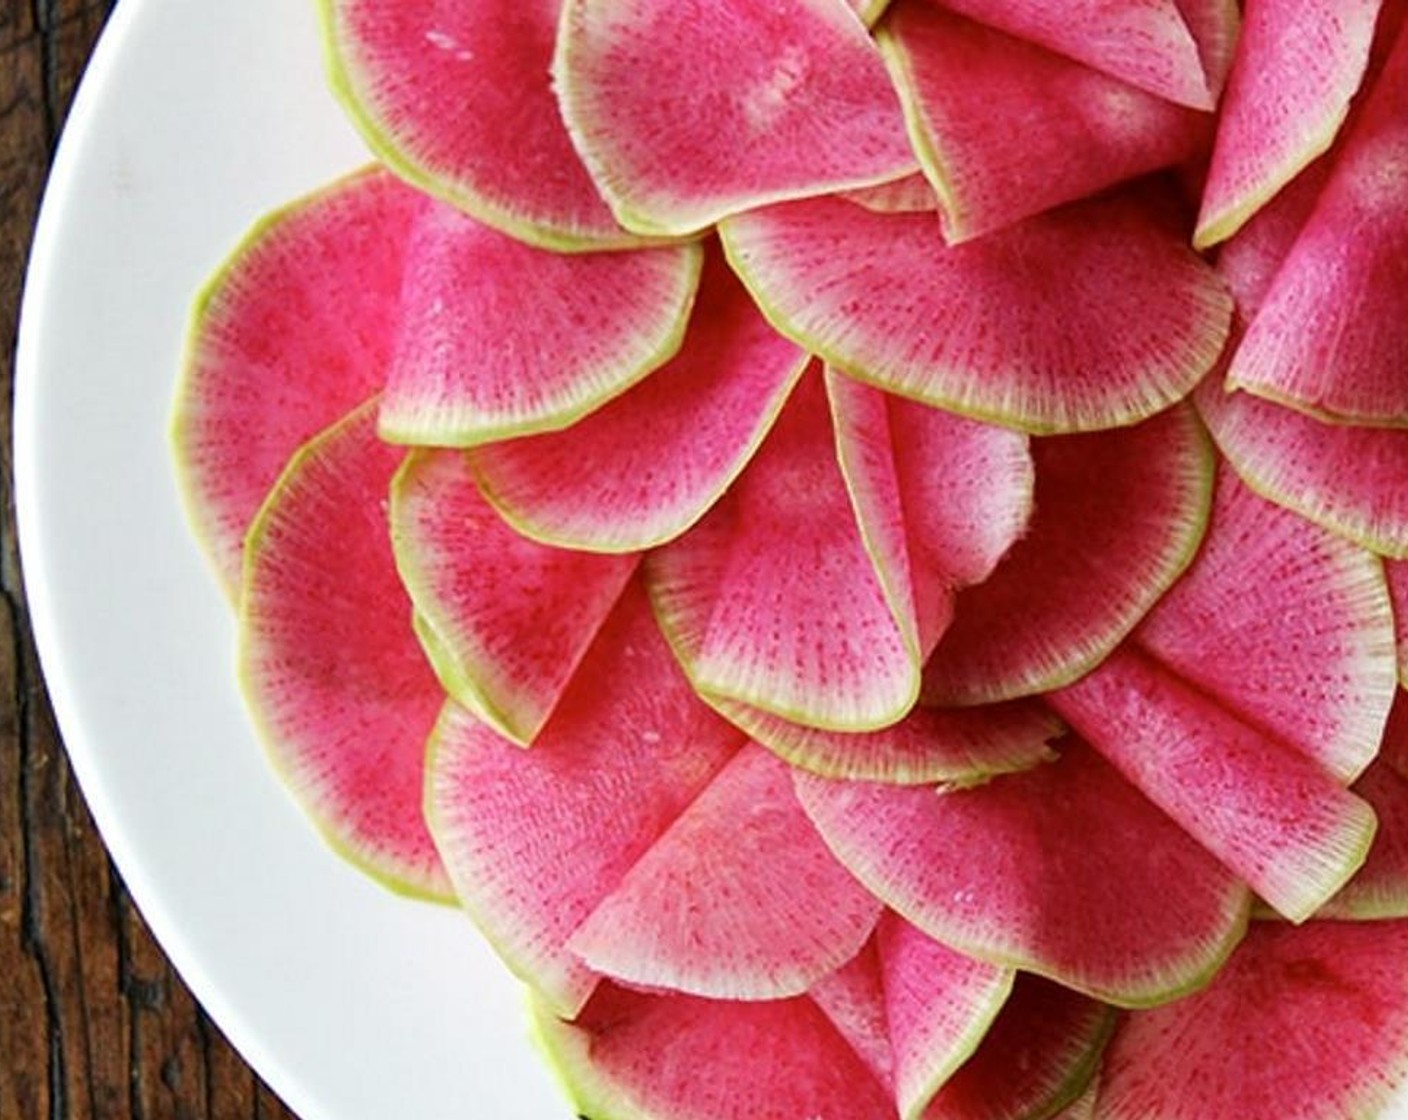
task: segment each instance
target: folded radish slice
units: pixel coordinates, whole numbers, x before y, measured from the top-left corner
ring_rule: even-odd
[[[790,763],[823,776],[900,784],[977,784],[997,775],[1029,769],[1052,758],[1048,744],[1063,732],[1063,725],[1047,708],[1031,700],[959,709],[916,707],[898,723],[875,731],[852,733],[820,730],[800,725],[743,704],[715,700],[715,707],[750,736]]]
[[[705,788],[741,745],[742,737],[702,705],[692,693],[660,637],[640,586],[632,584],[606,623],[533,749],[525,752],[455,705],[446,705],[430,743],[425,812],[462,906],[512,969],[560,1014],[576,1014],[598,979],[566,946],[572,934]]]
[[[427,208],[414,227],[408,247],[396,345],[388,367],[379,428],[383,437],[395,442],[461,446],[566,426],[620,393],[669,360],[680,347],[698,281],[702,254],[697,244],[623,252],[564,255],[525,245],[442,204]]]
[[[1161,1002],[1206,983],[1242,934],[1251,902],[1245,889],[1198,845],[1086,745],[1068,737],[1058,761],[972,789],[947,791],[825,779],[799,771],[793,776],[802,804],[838,858],[876,895],[926,933],[963,952],[997,964],[1030,970],[1114,1004],[1138,1006]]]
[[[1226,470],[1220,473],[1209,530],[1195,562],[1136,630],[1136,642],[1167,666],[1244,721],[1299,749],[1345,785],[1358,776],[1376,755],[1397,686],[1393,615],[1380,561],[1370,553],[1255,495]]]
[[[1218,122],[1218,130],[1194,243],[1205,248],[1226,239],[1307,165],[1329,148],[1347,115],[1350,101],[1364,77],[1381,0],[1249,0]]]
[[[1199,55],[1209,91],[1215,101],[1220,100],[1233,60],[1242,18],[1238,0],[1177,0],[1177,6],[1197,45]]]
[[[915,150],[940,201],[945,237],[951,243],[969,240],[1053,207],[1091,195],[1116,183],[1190,158],[1211,130],[1211,119],[1052,51],[949,12],[932,0],[895,0],[877,37],[906,108]]]
[[[413,183],[518,238],[558,249],[622,246],[640,241],[617,225],[580,162],[564,129],[548,77],[561,0],[472,0],[449,5],[431,0],[321,0],[332,85],[371,147],[398,172]]]
[[[880,57],[860,20],[839,0],[716,0],[708,6],[684,6],[665,0],[567,0],[552,70],[565,122],[597,185],[624,226],[645,233],[689,234],[706,228],[724,215],[762,204],[884,182],[916,170],[899,104]],[[687,51],[698,65],[678,66],[676,51]]]
[[[1174,0],[1135,0],[1113,6],[1104,0],[1072,0],[1056,6],[1044,0],[941,0],[946,6],[971,18],[1058,51],[1176,103],[1199,109],[1212,109],[1213,102],[1199,56],[1199,50]]]
[[[924,696],[926,703],[971,705],[1037,693],[1061,686],[1093,667],[1131,630],[1189,564],[1206,528],[1214,473],[1212,451],[1191,409],[1179,407],[1133,428],[1032,441],[1036,469],[1035,514],[1026,535],[1018,541],[988,580],[958,595],[954,620],[924,669]]]
[[[1408,37],[1401,36],[1349,133],[1316,208],[1292,248],[1234,356],[1227,384],[1333,420],[1399,427],[1408,425],[1408,380],[1402,376],[1402,356],[1408,348],[1408,220],[1399,191],[1389,187],[1400,178],[1408,153],[1408,117],[1401,110],[1408,97]]]
[[[736,700],[800,723],[836,730],[866,730],[896,722],[910,709],[918,692],[919,664],[912,622],[902,623],[856,525],[836,455],[826,396],[819,371],[805,374],[764,445],[731,490],[688,534],[652,553],[645,564],[648,586],[663,628],[696,688],[712,699]]]
[[[1316,919],[1373,920],[1408,918],[1408,780],[1386,761],[1380,760],[1369,767],[1351,789],[1371,805],[1380,824],[1368,857],[1360,871],[1315,914]]]
[[[396,334],[403,261],[410,224],[425,205],[421,196],[381,170],[366,170],[333,184],[264,218],[207,284],[197,301],[173,423],[174,450],[191,524],[232,601],[237,597],[245,533],[271,486],[297,448],[373,395],[381,386]]]
[[[1277,923],[1257,923],[1212,986],[1186,1000],[1126,1017],[1108,1047],[1102,1071],[1098,1115],[1109,1120],[1205,1120],[1213,1116],[1299,1120],[1337,1120],[1380,1115],[1408,1076],[1408,922],[1356,923],[1325,921],[1296,928]]]
[[[385,494],[403,453],[376,440],[374,404],[367,404],[306,445],[294,458],[254,521],[249,534],[241,609],[238,669],[250,711],[274,765],[299,803],[333,847],[367,872],[401,891],[443,899],[450,887],[421,813],[424,746],[444,697],[410,627],[411,605],[398,579],[386,527]]]
[[[1141,790],[1281,914],[1293,921],[1304,921],[1349,880],[1365,859],[1377,825],[1369,804],[1345,790],[1299,750],[1237,719],[1217,700],[1184,681],[1133,646],[1125,646],[1089,676],[1049,697],[1056,710]]]
[[[803,351],[773,331],[713,246],[707,248],[698,294],[680,352],[646,380],[567,429],[473,448],[469,460],[486,495],[519,532],[546,543],[597,551],[628,551],[652,547],[681,534],[720,496],[760,444],[808,359]]]
[[[604,984],[573,1023],[559,1020],[539,1001],[534,1008],[539,1035],[580,1114],[603,1120],[730,1120],[841,1118],[848,1120],[894,1120],[895,1110],[890,1094],[813,1000],[805,996],[774,1002],[717,1001],[682,995],[651,995]]]
[[[400,575],[422,621],[437,637],[428,653],[449,693],[514,741],[529,745],[540,730],[636,568],[637,556],[601,556],[545,547],[515,534],[479,494],[462,453],[444,450],[417,450],[408,456],[391,487],[391,531]]]
[[[1185,245],[1161,187],[1143,183],[1129,190],[1053,210],[969,243],[948,248],[930,214],[876,213],[836,197],[765,207],[726,219],[720,228],[730,260],[776,327],[844,372],[927,403],[1036,432],[1065,432],[1133,423],[1170,405],[1190,391],[1218,358],[1230,324],[1231,300],[1215,273]]]

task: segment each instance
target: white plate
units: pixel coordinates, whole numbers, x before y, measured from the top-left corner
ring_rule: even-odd
[[[460,912],[395,898],[325,849],[271,775],[245,717],[233,680],[233,622],[180,513],[167,440],[169,409],[190,297],[256,216],[369,158],[324,89],[313,3],[301,0],[122,0],[89,69],[64,139],[40,220],[24,302],[16,395],[16,471],[21,539],[36,637],[65,742],[100,829],[144,915],[181,974],[237,1047],[304,1120],[387,1120],[394,1117],[554,1120],[572,1112],[530,1045],[521,995]]]

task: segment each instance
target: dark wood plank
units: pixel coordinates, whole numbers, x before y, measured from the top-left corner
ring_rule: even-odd
[[[112,6],[112,0],[0,0],[0,358],[6,404],[0,419],[0,464],[5,496],[0,572],[0,915],[0,1120],[289,1120],[292,1116],[254,1076],[199,1008],[156,946],[106,856],[69,770],[44,692],[29,629],[15,542],[10,477],[12,359],[22,272],[48,162],[85,60]]]

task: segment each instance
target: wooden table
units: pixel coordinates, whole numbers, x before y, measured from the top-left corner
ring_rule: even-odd
[[[199,1008],[156,946],[111,865],[72,778],[47,701],[33,646],[16,551],[12,500],[3,511],[0,614],[6,630],[0,645],[0,998],[0,1120],[274,1120],[292,1115],[255,1077]],[[32,226],[50,158],[80,72],[114,0],[0,0],[0,360],[6,399],[0,430],[6,496],[11,495],[11,396],[17,310]]]

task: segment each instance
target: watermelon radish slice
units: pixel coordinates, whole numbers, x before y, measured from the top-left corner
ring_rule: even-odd
[[[1214,470],[1210,446],[1191,410],[1181,406],[1133,428],[1032,441],[1036,467],[1035,514],[1027,532],[987,581],[959,595],[954,621],[924,669],[924,702],[970,706],[1049,690],[1073,680],[1097,664],[1131,630],[1189,564],[1203,535],[1210,506]]]
[[[1137,642],[1171,670],[1216,700],[1240,719],[1299,749],[1345,785],[1354,780],[1376,756],[1397,686],[1393,617],[1381,564],[1376,557],[1252,493],[1225,469],[1220,475],[1208,534],[1194,564],[1152,611],[1136,633]]]
[[[894,1060],[886,1011],[884,984],[877,945],[878,930],[882,927],[877,925],[877,932],[853,959],[812,986],[808,994],[881,1083],[893,1092],[894,1080]],[[882,913],[881,925],[886,921]]]
[[[1400,680],[1408,687],[1408,562],[1401,560],[1385,562],[1385,568],[1391,601],[1393,605],[1398,653]]]
[[[1187,1000],[1125,1018],[1106,1051],[1096,1114],[1101,1120],[1204,1120],[1212,1116],[1301,1120],[1337,1120],[1378,1115],[1408,1076],[1408,922],[1374,923],[1316,922],[1297,928],[1275,923],[1257,924],[1214,984]]]
[[[741,745],[741,738],[695,698],[658,633],[645,596],[633,582],[606,623],[533,749],[525,752],[455,705],[446,705],[430,741],[426,790],[426,816],[462,906],[515,974],[533,986],[557,1013],[576,1014],[598,979],[566,946],[573,933],[705,788]]]
[[[873,893],[926,933],[964,953],[1004,966],[1023,968],[1122,1007],[1164,1002],[1206,983],[1242,935],[1250,905],[1249,894],[1199,846],[1086,745],[1068,737],[1058,761],[972,789],[947,791],[825,779],[799,771],[793,776],[799,798],[833,852]]]
[[[1043,706],[1031,700],[961,709],[914,708],[904,719],[889,727],[861,733],[826,731],[795,724],[755,708],[729,701],[716,701],[714,707],[753,738],[791,764],[827,777],[901,784],[979,784],[997,775],[1025,770],[1052,759],[1048,744],[1064,731],[1063,725]]]
[[[1369,767],[1351,789],[1371,805],[1379,822],[1379,828],[1365,864],[1355,876],[1315,914],[1317,919],[1374,920],[1408,918],[1408,780],[1385,761],[1378,761]]]
[[[599,556],[548,548],[520,537],[508,528],[479,494],[461,452],[422,449],[408,455],[391,486],[391,533],[400,575],[423,624],[438,636],[429,653],[450,693],[513,741],[529,745],[542,727],[636,567],[637,556]]]
[[[834,730],[865,730],[896,722],[911,708],[918,690],[919,664],[910,626],[901,624],[858,530],[837,460],[825,391],[818,371],[800,381],[767,441],[729,492],[687,535],[650,554],[646,562],[647,582],[661,625],[696,688],[712,700],[736,700],[797,722]]]
[[[578,1113],[596,1120],[747,1120],[844,1117],[848,1120],[895,1120],[890,1094],[812,999],[804,996],[782,1001],[758,1002],[717,1001],[679,995],[649,995],[605,983],[573,1023],[559,1021],[541,1001],[535,1003],[535,1018],[544,1047],[561,1075]]]
[[[1408,224],[1399,193],[1385,185],[1397,181],[1408,152],[1408,117],[1400,111],[1408,96],[1408,37],[1401,36],[1354,124],[1314,212],[1295,243],[1233,359],[1227,384],[1329,419],[1402,428],[1408,421],[1408,391],[1401,373],[1401,356],[1408,347],[1408,307],[1403,306],[1403,293],[1408,291]]]
[[[805,354],[773,331],[724,262],[721,253],[711,246],[706,251],[698,295],[681,351],[651,377],[567,429],[473,448],[469,460],[486,496],[520,533],[547,544],[598,551],[631,551],[652,547],[681,534],[721,495],[760,444],[808,360]]]
[[[1392,768],[1403,777],[1408,778],[1408,692],[1400,689],[1390,714],[1379,756],[1379,760]]]
[[[777,328],[848,375],[940,407],[1035,432],[1073,431],[1133,423],[1178,401],[1211,368],[1222,348],[1230,318],[1231,302],[1216,274],[1183,244],[1163,189],[1143,183],[1137,188],[1060,208],[972,242],[948,248],[927,214],[879,214],[834,197],[771,206],[729,218],[719,226],[731,262]]]
[[[880,558],[878,570],[898,619],[915,623],[914,640],[926,658],[951,621],[955,590],[985,581],[1027,526],[1033,503],[1034,470],[1027,439],[1021,434],[894,397],[828,370],[826,376],[840,463],[861,532],[872,555]]]
[[[1021,1120],[1052,1115],[1078,1099],[1091,1084],[1102,1053],[1115,1025],[1114,1009],[1036,976],[1020,975],[1010,997],[976,1052],[938,1092],[923,1114],[923,1120]]]
[[[1013,990],[1015,975],[1011,970],[980,962],[941,945],[891,911],[882,916],[876,936],[883,981],[884,1004],[894,1062],[897,1100],[902,1120],[916,1120],[925,1115],[930,1101],[979,1047]]]
[[[627,246],[641,240],[618,227],[575,153],[559,115],[548,74],[561,0],[533,0],[525,4],[483,0],[448,5],[427,0],[320,0],[331,85],[376,155],[407,180],[519,239],[561,250]]]
[[[764,6],[744,0],[717,0],[706,8],[685,7],[663,0],[566,0],[553,70],[564,121],[595,182],[624,226],[642,233],[683,235],[703,230],[725,215],[762,204],[884,182],[916,170],[900,108],[878,52],[857,16],[835,0],[779,0]],[[680,66],[680,52],[687,52],[701,66]]]
[[[381,436],[394,442],[463,446],[566,426],[620,393],[670,359],[680,347],[699,276],[703,256],[697,244],[651,248],[629,253],[559,254],[523,244],[444,205],[426,208],[410,235],[395,348],[388,365],[380,422]]]
[[[933,0],[896,0],[877,38],[904,104],[915,152],[940,200],[944,234],[950,244],[980,236],[1060,204],[1080,199],[1127,179],[1183,161],[1193,155],[1210,129],[1210,119],[1054,52],[946,11]]]
[[[1125,646],[1091,674],[1049,698],[1056,710],[1132,782],[1283,916],[1297,922],[1305,920],[1348,881],[1365,860],[1377,825],[1369,804],[1345,790],[1302,752],[1237,719],[1220,703],[1129,645]]]
[[[421,197],[384,172],[368,169],[335,183],[262,219],[208,282],[196,301],[171,428],[177,468],[190,523],[232,602],[237,598],[245,534],[259,507],[288,460],[300,446],[372,396],[380,388],[396,332],[398,296],[408,229],[424,204]]]
[[[1102,0],[1071,0],[1056,7],[1042,0],[942,0],[946,6],[966,16],[1071,57],[1171,101],[1197,109],[1212,109],[1213,103],[1196,44],[1174,0],[1139,0],[1114,6]]]
[[[1193,244],[1203,249],[1226,239],[1305,167],[1330,147],[1347,115],[1351,99],[1360,86],[1369,57],[1380,0],[1250,0],[1219,118],[1217,135]]]
[[[1053,1120],[1095,1120],[1095,1108],[1098,1097],[1100,1074],[1097,1068],[1085,1092],[1071,1104],[1056,1115]]]
[[[637,987],[674,990],[723,999],[777,999],[799,994],[859,953],[879,918],[881,905],[836,862],[797,803],[787,765],[760,747],[746,746],[631,869],[567,942],[591,969]]]
[[[1232,65],[1241,28],[1241,13],[1238,0],[1177,0],[1177,7],[1196,43],[1208,89],[1214,101],[1219,102]]]
[[[450,887],[421,813],[424,745],[444,696],[410,628],[411,605],[399,582],[386,529],[384,496],[402,453],[375,438],[375,403],[368,403],[313,440],[295,455],[250,527],[239,623],[238,669],[249,710],[273,764],[294,797],[333,848],[363,870],[398,891],[442,900]]]
[[[905,177],[871,187],[839,192],[840,196],[869,210],[881,213],[894,213],[937,212],[940,201],[923,173],[916,173]]]

